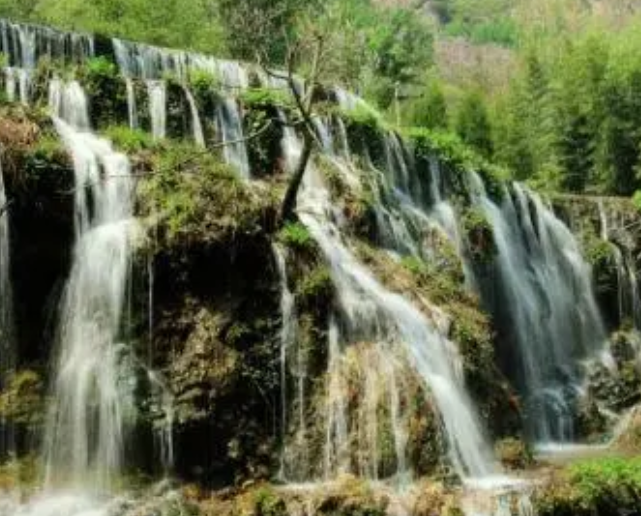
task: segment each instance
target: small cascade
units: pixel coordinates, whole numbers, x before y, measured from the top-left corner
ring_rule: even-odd
[[[477,269],[467,251],[467,243],[461,233],[460,216],[450,202],[438,161],[434,159],[429,164],[429,181],[420,181],[406,149],[396,134],[384,136],[385,158],[382,171],[370,164],[376,179],[374,187],[376,217],[381,244],[397,253],[430,257],[431,253],[426,231],[437,225],[455,246],[462,261],[469,288],[480,293],[484,305],[493,316],[500,330],[501,358],[506,372],[526,399],[528,422],[532,436],[538,441],[567,441],[572,439],[575,414],[584,374],[581,361],[597,355],[605,340],[605,333],[593,293],[590,269],[583,259],[578,244],[569,230],[538,197],[517,184],[505,189],[501,206],[488,197],[481,179],[475,174],[469,174],[470,202],[486,217],[496,241],[496,255],[490,271]],[[358,102],[344,94],[336,93],[345,109]]]
[[[224,144],[223,153],[226,162],[236,168],[243,179],[250,179],[250,169],[246,143],[244,140],[244,134],[241,114],[237,103],[235,99],[231,97],[225,97],[216,109],[216,124],[221,144]]]
[[[13,291],[11,282],[10,259],[10,239],[8,202],[5,191],[3,170],[0,162],[0,288],[0,388],[4,387],[15,369],[16,356],[13,311]],[[14,440],[13,430],[6,421],[0,420],[0,460],[13,452]]]
[[[170,390],[159,374],[151,370],[147,370],[148,381],[151,387],[151,397],[154,402],[154,407],[158,417],[154,425],[154,434],[156,447],[162,468],[163,473],[166,477],[172,472],[175,462],[174,457],[174,444],[173,437],[175,417],[174,397]]]
[[[5,91],[8,101],[12,102],[19,100],[24,105],[28,105],[30,99],[31,73],[29,70],[21,68],[7,67],[5,70]]]
[[[206,146],[205,138],[203,128],[197,106],[193,95],[191,91],[188,87],[183,87],[185,95],[189,105],[191,114],[192,122],[192,126],[193,136],[195,141],[199,146],[204,147]]]
[[[601,228],[601,239],[609,243],[613,254],[617,275],[618,311],[618,321],[620,325],[628,320],[636,331],[641,331],[641,299],[639,295],[639,283],[634,258],[626,241],[631,238],[621,228],[623,224],[611,219],[607,212],[603,200],[599,199],[597,203]]]
[[[137,129],[139,126],[138,116],[138,112],[135,94],[134,83],[130,77],[126,77],[125,80],[127,96],[128,113],[128,117],[130,129]]]
[[[543,203],[539,197],[517,184],[504,192],[502,207],[490,200],[479,177],[472,173],[470,187],[474,203],[482,210],[491,225],[497,250],[492,275],[476,278],[486,305],[495,318],[500,331],[500,341],[504,343],[502,351],[510,360],[512,377],[525,399],[529,428],[534,438],[541,442],[572,441],[576,405],[583,379],[581,360],[596,356],[605,340],[605,333],[593,293],[590,269],[583,259],[578,244],[570,231]]]
[[[224,95],[213,115],[219,140],[223,147],[223,155],[226,162],[237,169],[242,178],[250,179],[250,166],[244,134],[241,109],[235,97],[236,93],[249,87],[248,72],[242,64],[232,61],[218,59],[200,54],[160,48],[114,38],[113,43],[116,60],[123,75],[129,78],[142,78],[148,82],[152,120],[152,132],[156,138],[164,138],[166,131],[166,87],[163,80],[168,76],[174,76],[184,87],[185,95],[191,111],[193,136],[196,143],[201,146],[205,146],[205,138],[201,119],[196,102],[188,86],[191,74],[195,72],[204,72],[219,81]]]
[[[167,122],[167,94],[165,82],[160,80],[149,80],[147,83],[152,131],[152,136],[156,139],[164,139],[166,136]]]
[[[59,59],[69,63],[81,63],[94,55],[94,42],[92,37],[87,35],[57,31],[50,28],[32,25],[13,23],[7,20],[0,19],[0,50],[7,58],[7,64],[4,71],[6,80],[6,95],[11,102],[17,98],[24,104],[29,104],[32,75],[40,58]]]
[[[44,57],[63,60],[72,63],[82,63],[94,55],[94,44],[93,37],[83,34],[63,32],[46,27],[11,22],[7,20],[0,19],[0,52],[6,55],[9,61],[9,66],[31,70],[35,68],[38,61]]]
[[[288,283],[286,250],[278,245],[273,245],[273,252],[279,275],[281,295],[280,303],[281,317],[280,346],[281,404],[281,419],[282,441],[284,448],[281,457],[279,477],[285,480],[289,478],[299,479],[304,477],[309,465],[307,435],[308,430],[305,412],[306,403],[307,359],[305,351],[298,339],[298,325],[295,296],[291,291]],[[294,428],[293,444],[289,445],[287,433],[290,428]],[[290,390],[294,393],[290,400]]]
[[[76,241],[71,272],[67,283],[60,315],[57,361],[55,365],[51,405],[46,426],[45,451],[48,483],[69,482],[74,486],[108,488],[112,477],[120,471],[128,418],[134,414],[132,378],[135,374],[124,366],[130,362],[121,327],[131,253],[131,241],[137,227],[132,215],[132,184],[129,161],[125,156],[114,151],[109,142],[91,133],[85,93],[77,82],[65,83],[55,78],[50,85],[50,105],[56,129],[72,157],[76,178],[75,201]]]

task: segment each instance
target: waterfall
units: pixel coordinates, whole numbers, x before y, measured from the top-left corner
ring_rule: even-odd
[[[73,159],[75,175],[75,218],[76,240],[71,271],[66,287],[60,316],[58,349],[49,415],[46,426],[45,449],[48,483],[62,479],[74,485],[108,487],[112,476],[120,471],[127,420],[133,410],[131,372],[122,370],[128,351],[122,335],[121,327],[131,253],[131,241],[136,224],[132,216],[132,186],[129,161],[125,156],[114,151],[110,143],[91,132],[85,93],[77,82],[64,83],[55,78],[50,85],[50,101],[55,127]]]
[[[374,349],[364,351],[365,363],[379,367],[376,381],[385,383],[384,391],[389,393],[389,412],[394,419],[391,426],[396,429],[404,427],[398,420],[402,416],[395,391],[399,385],[397,381],[403,370],[401,363],[407,360],[433,398],[442,421],[452,463],[460,475],[466,477],[484,477],[496,471],[491,452],[459,374],[460,364],[454,344],[446,338],[443,328],[439,328],[439,315],[436,309],[429,307],[435,320],[430,320],[402,296],[385,289],[357,259],[344,242],[328,190],[315,167],[310,163],[299,197],[299,216],[325,255],[338,296],[338,305],[329,330],[328,403],[326,461],[326,477],[351,469],[346,451],[345,379],[341,372],[343,357],[357,342],[374,342]],[[397,473],[402,477],[409,472],[398,469],[404,465],[404,442],[408,436],[393,432],[397,457]],[[286,156],[298,156],[301,142],[286,133],[283,143]],[[375,455],[366,460],[365,475],[376,479]],[[376,431],[374,418],[363,425],[369,432]],[[377,451],[368,449],[366,456]],[[368,402],[366,398],[364,402],[366,413]],[[373,441],[371,434],[365,441]],[[368,388],[366,376],[364,389]]]
[[[5,191],[3,172],[0,159],[0,285],[0,387],[4,388],[15,369],[16,356],[13,313],[13,294],[11,281],[10,260],[10,238],[8,202]],[[13,428],[5,421],[0,421],[0,460],[13,451],[14,443]]]
[[[230,97],[226,97],[220,103],[216,111],[216,124],[221,143],[224,144],[223,151],[225,161],[236,168],[243,179],[250,179],[250,170],[246,144],[243,139],[244,134],[241,114],[237,104],[236,100]]]
[[[128,116],[130,129],[137,129],[139,125],[138,120],[138,113],[135,94],[134,84],[130,77],[125,78],[127,96]]]
[[[305,412],[306,404],[306,389],[307,373],[306,354],[299,340],[299,333],[295,295],[290,291],[287,270],[287,257],[286,250],[281,246],[274,244],[273,251],[279,277],[279,284],[281,293],[280,304],[281,317],[280,348],[281,413],[281,439],[283,447],[280,466],[279,477],[285,480],[289,478],[299,479],[303,478],[308,468],[308,461],[307,424]],[[290,446],[287,440],[287,432],[290,427],[295,429],[294,443]],[[290,375],[294,378],[293,386],[294,394],[291,400],[288,394],[290,384],[288,380]],[[292,421],[290,425],[290,412]]]
[[[570,231],[543,203],[539,197],[517,184],[505,191],[502,206],[498,206],[489,199],[479,178],[471,175],[474,201],[483,211],[491,224],[497,249],[494,271],[490,278],[476,278],[487,304],[496,319],[505,346],[515,346],[511,372],[525,399],[528,417],[528,425],[533,436],[540,441],[571,441],[574,437],[573,424],[576,411],[575,407],[583,377],[580,361],[596,355],[606,338],[594,296],[590,269],[583,259],[578,244]]]
[[[7,58],[7,64],[5,68],[6,88],[7,97],[11,102],[15,99],[17,93],[22,104],[29,104],[32,75],[40,59],[44,57],[62,60],[69,63],[82,63],[94,55],[94,42],[91,36],[73,33],[66,33],[42,26],[13,23],[6,20],[0,19],[0,50]]]
[[[196,102],[191,91],[188,87],[184,87],[183,89],[190,108],[191,115],[192,121],[192,128],[194,139],[197,144],[202,147],[206,147],[205,137]]]
[[[623,222],[611,221],[604,204],[603,200],[599,200],[597,204],[601,228],[600,235],[602,240],[609,244],[613,254],[617,275],[618,311],[618,320],[619,324],[629,321],[635,330],[641,331],[641,299],[639,295],[639,282],[634,261],[629,245],[625,242],[630,238],[622,228]]]
[[[147,83],[152,131],[153,139],[163,139],[166,137],[167,115],[167,95],[165,81],[153,80],[149,80]]]
[[[466,250],[467,244],[461,232],[460,216],[447,198],[447,189],[438,162],[434,159],[429,162],[429,189],[421,182],[404,146],[396,135],[387,133],[384,137],[385,162],[381,172],[370,163],[374,173],[375,212],[381,244],[397,253],[430,257],[429,245],[425,244],[424,231],[432,225],[438,225],[459,251],[469,288],[480,293],[484,306],[492,315],[499,330],[499,345],[503,368],[525,399],[528,429],[533,438],[542,442],[570,440],[574,438],[574,419],[584,377],[582,360],[596,356],[605,340],[605,333],[593,292],[591,272],[572,233],[535,194],[517,184],[504,188],[502,204],[498,205],[487,194],[482,180],[474,173],[467,174],[470,201],[486,218],[492,230],[497,249],[490,271],[476,267]],[[341,101],[345,109],[357,102],[348,96]]]
[[[129,78],[137,77],[147,81],[149,92],[153,134],[157,138],[166,137],[166,87],[164,80],[166,76],[174,76],[183,86],[192,117],[192,129],[195,142],[202,147],[206,144],[201,119],[196,102],[188,86],[188,82],[193,72],[205,72],[218,81],[224,94],[213,115],[220,143],[224,144],[223,155],[226,162],[235,168],[243,179],[250,179],[250,169],[247,148],[244,138],[243,119],[240,107],[233,94],[239,90],[246,89],[249,85],[248,73],[240,63],[218,59],[200,54],[160,48],[113,38],[113,44],[116,60],[122,74]]]

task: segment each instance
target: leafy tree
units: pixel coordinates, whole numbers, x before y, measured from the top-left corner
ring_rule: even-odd
[[[408,111],[406,117],[412,126],[429,128],[430,129],[446,129],[448,126],[448,111],[447,102],[441,86],[438,81],[433,80],[428,82],[424,92],[416,99],[407,106],[406,111]]]
[[[488,112],[482,96],[479,92],[475,91],[467,94],[463,100],[457,115],[456,124],[456,131],[464,142],[474,147],[482,154],[487,157],[491,157],[493,150],[492,135]]]

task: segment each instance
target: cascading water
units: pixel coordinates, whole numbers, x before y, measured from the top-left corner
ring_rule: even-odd
[[[609,243],[614,259],[617,273],[618,319],[620,325],[626,322],[630,322],[636,331],[641,331],[641,298],[639,294],[639,281],[633,256],[630,250],[631,245],[625,245],[625,241],[630,241],[630,237],[623,228],[623,222],[615,220],[608,213],[603,201],[599,200],[597,204],[598,208],[601,227],[601,239]],[[624,240],[623,244],[619,244],[618,240]]]
[[[206,146],[204,132],[197,106],[195,99],[190,89],[184,86],[185,95],[189,105],[191,114],[192,122],[192,126],[193,136],[195,141],[199,146],[204,147]]]
[[[94,55],[94,43],[92,37],[80,34],[60,32],[49,28],[32,25],[19,24],[0,19],[0,51],[6,56],[8,61],[5,71],[7,97],[13,101],[18,95],[20,100],[23,104],[29,104],[32,74],[39,60],[44,57],[62,60],[66,62],[80,63]]]
[[[114,38],[113,43],[116,59],[122,74],[129,79],[135,77],[145,79],[148,85],[152,123],[152,132],[156,138],[163,138],[166,133],[166,86],[164,82],[165,75],[174,75],[183,86],[191,114],[193,138],[198,145],[205,146],[205,138],[200,115],[195,98],[187,86],[191,75],[196,72],[204,72],[220,83],[221,89],[225,94],[212,114],[217,130],[219,139],[223,146],[223,154],[226,162],[238,170],[242,178],[247,179],[251,176],[240,107],[232,93],[238,90],[246,89],[249,85],[249,79],[246,71],[241,64],[198,54],[160,48]],[[132,104],[135,100],[135,96],[129,95],[129,111],[133,110]]]
[[[63,480],[77,486],[107,488],[113,476],[120,470],[128,417],[132,416],[133,406],[131,372],[121,370],[127,351],[121,327],[132,241],[137,226],[132,216],[132,183],[129,162],[125,156],[114,151],[110,144],[92,133],[89,122],[86,96],[78,83],[53,80],[50,86],[50,106],[54,116],[55,127],[72,157],[76,179],[75,201],[76,241],[71,272],[66,289],[60,317],[58,356],[55,370],[51,406],[46,428],[45,453],[49,484]]]
[[[16,357],[13,312],[13,292],[10,272],[10,243],[9,220],[9,208],[5,191],[3,170],[0,161],[0,388],[4,388],[9,380],[12,373],[15,369],[15,361]],[[0,420],[0,460],[12,453],[14,446],[14,440],[13,429],[6,421]]]
[[[215,119],[221,143],[224,144],[223,151],[225,161],[236,168],[239,172],[242,178],[247,179],[250,177],[250,171],[246,145],[244,141],[244,136],[241,115],[235,99],[228,97],[222,100],[221,104],[217,107]]]
[[[148,92],[152,134],[155,139],[164,139],[166,136],[167,120],[167,96],[166,85],[164,81],[150,80],[147,83]]]
[[[388,364],[379,373],[377,380],[386,384],[382,391],[388,393],[389,407],[393,428],[401,428],[402,410],[394,391],[397,387],[396,377],[402,374],[401,362],[407,360],[434,399],[442,420],[452,462],[461,476],[480,477],[490,475],[496,471],[489,447],[459,375],[455,346],[446,338],[443,326],[447,325],[434,307],[428,307],[436,320],[431,321],[403,297],[386,290],[357,259],[343,242],[329,193],[315,167],[309,165],[299,197],[299,217],[320,247],[328,262],[339,303],[329,333],[330,342],[326,460],[326,476],[353,469],[349,463],[345,431],[344,376],[341,371],[343,354],[359,342],[374,342],[374,348],[370,352],[379,358],[372,364],[370,353],[369,365]],[[397,473],[402,476],[408,472],[400,470],[404,462],[404,434],[393,432],[397,455]],[[359,466],[360,472],[371,478],[377,478],[375,455]],[[299,156],[300,142],[291,135],[284,142],[286,156]],[[373,441],[371,432],[376,432],[376,428],[368,428],[365,441]],[[378,402],[364,399],[365,410]],[[368,380],[365,376],[364,392],[368,391]],[[367,423],[375,424],[376,416]],[[363,448],[376,453],[365,444]]]
[[[583,373],[581,360],[596,356],[605,340],[605,334],[594,296],[589,266],[584,262],[578,245],[571,232],[542,202],[539,197],[516,184],[509,190],[504,190],[502,207],[489,200],[479,176],[471,175],[471,189],[473,201],[484,213],[491,225],[497,250],[492,275],[475,278],[487,306],[494,315],[501,332],[504,353],[510,357],[513,379],[525,397],[529,428],[534,438],[541,442],[570,441],[574,438],[573,426]]]
[[[281,316],[280,349],[281,412],[281,440],[285,449],[281,454],[279,477],[285,480],[292,478],[303,478],[308,467],[307,438],[307,425],[305,413],[307,372],[306,355],[302,345],[299,341],[299,334],[295,295],[290,291],[287,270],[287,257],[286,250],[278,245],[273,245],[273,252],[279,276],[281,296],[280,303]],[[295,428],[294,443],[289,445],[287,432],[290,427]],[[290,376],[294,395],[290,398],[288,394],[290,389]],[[290,417],[293,421],[290,426]]]
[[[438,161],[429,162],[429,187],[420,183],[401,141],[391,133],[385,137],[385,165],[375,186],[376,209],[380,240],[383,245],[398,252],[430,256],[430,250],[424,241],[424,229],[437,223],[459,251],[469,287],[480,292],[484,305],[493,316],[500,330],[501,353],[506,371],[526,399],[530,433],[538,441],[567,441],[573,439],[573,425],[584,372],[580,361],[597,355],[606,337],[594,296],[590,271],[571,232],[538,197],[517,184],[505,189],[501,207],[490,199],[480,178],[476,174],[470,173],[468,188],[472,205],[483,213],[492,229],[497,249],[490,272],[476,269],[468,253],[456,211],[444,194],[446,190]],[[356,102],[348,96],[342,100],[345,110]]]

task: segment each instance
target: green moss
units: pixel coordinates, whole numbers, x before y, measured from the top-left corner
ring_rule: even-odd
[[[32,429],[41,423],[44,413],[44,401],[43,397],[44,389],[44,384],[40,375],[34,371],[28,370],[15,372],[8,380],[8,385],[0,395],[0,419],[8,420],[17,425],[21,425]]]
[[[36,487],[40,478],[41,465],[36,457],[31,455],[18,459],[13,459],[0,465],[0,492],[15,492],[19,489],[32,488]]]
[[[306,275],[298,286],[297,291],[299,302],[303,308],[306,307],[311,309],[315,307],[321,308],[327,306],[333,296],[333,285],[331,275],[329,269],[325,266],[320,265],[313,269]]]
[[[641,190],[639,190],[634,193],[632,200],[637,210],[641,211]]]
[[[269,226],[274,215],[273,209],[277,201],[271,193],[258,195],[252,192],[249,187],[239,180],[234,171],[215,156],[191,144],[174,142],[161,145],[148,160],[149,169],[139,187],[140,212],[155,219],[160,217],[160,236],[168,244],[179,241],[184,243],[195,240],[223,240],[239,233],[249,234],[262,231],[263,225]]]
[[[471,255],[472,259],[475,263],[487,263],[492,261],[497,251],[492,227],[484,213],[481,209],[475,208],[470,208],[463,211],[462,224],[463,230],[467,239],[468,249]]]
[[[305,250],[310,249],[315,243],[307,228],[301,222],[287,222],[278,233],[278,240],[283,244],[292,249]]]
[[[262,487],[253,494],[254,500],[254,512],[255,516],[288,516],[288,512],[284,500],[268,487]]]
[[[207,95],[220,89],[221,85],[221,81],[220,78],[210,71],[198,69],[190,70],[189,79],[189,83],[194,95],[199,96]]]
[[[525,469],[533,464],[533,458],[532,451],[528,445],[521,439],[511,437],[503,439],[497,442],[495,446],[495,452],[497,457],[506,468],[514,470]]]
[[[416,282],[416,286],[427,291],[431,301],[437,304],[446,303],[460,297],[461,289],[460,278],[458,276],[451,276],[444,271],[443,268],[432,262],[428,262],[418,257],[412,256],[406,256],[401,261],[401,265],[409,272],[413,275]]]
[[[431,157],[438,157],[448,174],[448,181],[455,193],[467,198],[469,195],[467,174],[474,172],[480,176],[488,193],[495,201],[499,202],[503,199],[505,181],[511,176],[508,170],[489,162],[462,141],[458,135],[449,131],[433,130],[422,128],[413,128],[406,130],[405,135],[413,144],[417,158],[429,161]]]

